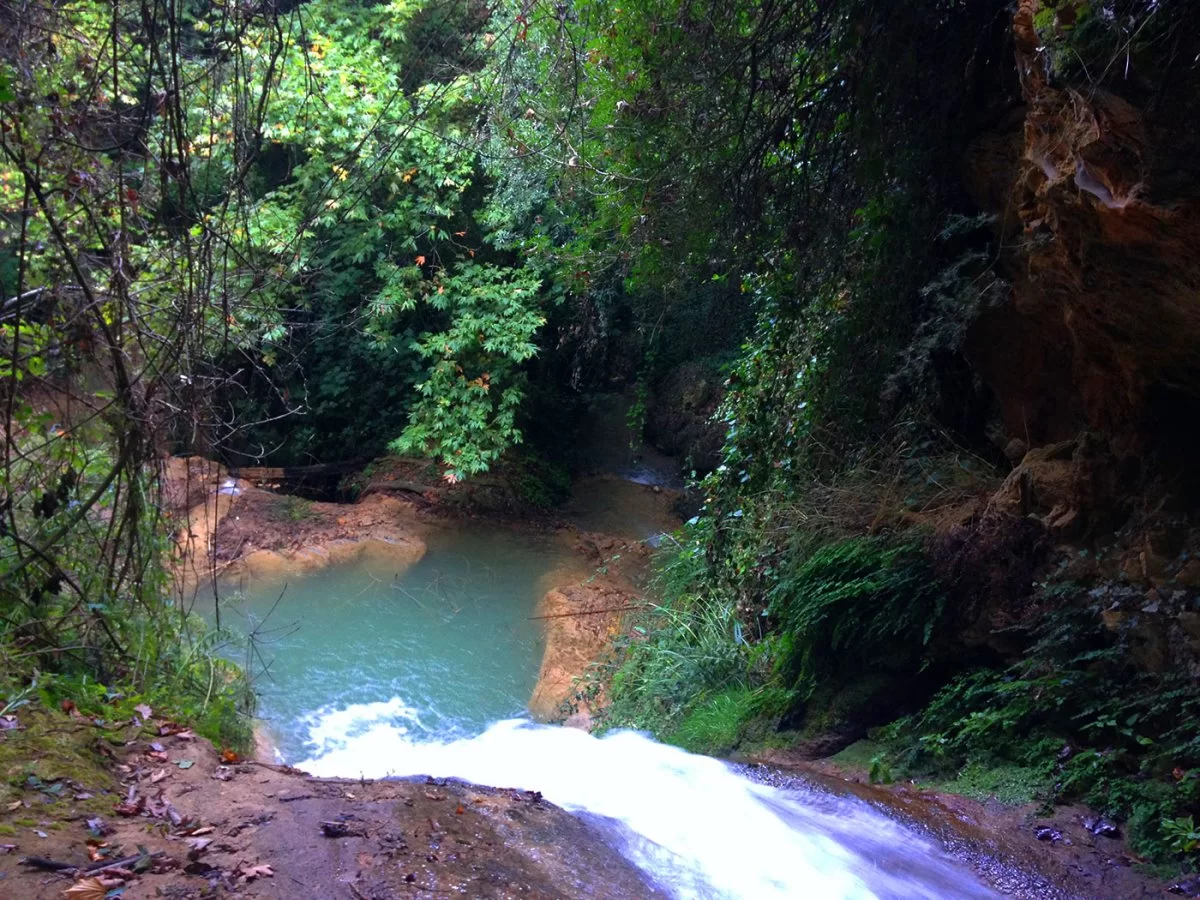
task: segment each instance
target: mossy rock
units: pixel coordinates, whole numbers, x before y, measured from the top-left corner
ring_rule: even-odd
[[[878,672],[869,672],[841,684],[830,682],[818,688],[806,703],[801,728],[801,738],[813,739],[829,732],[852,734],[860,737],[887,712],[895,708],[892,702],[903,687],[894,676]]]

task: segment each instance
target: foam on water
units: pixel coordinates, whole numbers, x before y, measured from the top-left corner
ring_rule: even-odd
[[[496,723],[474,738],[443,742],[414,740],[408,724],[417,716],[399,697],[387,701],[318,710],[305,719],[312,756],[297,766],[320,777],[428,776],[537,791],[562,808],[592,816],[630,859],[673,895],[683,898],[897,898],[991,898],[997,896],[927,841],[857,801],[779,789],[754,783],[723,762],[660,744],[639,733],[624,731],[599,739],[581,731],[512,720]]]

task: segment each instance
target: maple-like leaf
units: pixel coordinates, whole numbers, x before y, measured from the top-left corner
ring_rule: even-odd
[[[64,895],[72,900],[103,900],[112,888],[121,886],[123,882],[119,879],[108,879],[94,876],[80,880],[64,891]]]

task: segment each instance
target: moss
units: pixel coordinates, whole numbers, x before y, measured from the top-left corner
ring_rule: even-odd
[[[833,762],[842,768],[867,771],[871,768],[876,759],[882,756],[886,750],[885,746],[870,740],[860,740],[847,747],[831,758]]]
[[[814,738],[824,733],[878,718],[874,713],[881,707],[885,706],[885,700],[897,692],[897,679],[894,675],[883,673],[867,673],[857,677],[852,677],[844,684],[834,681],[818,686],[805,705],[802,738]]]
[[[994,799],[1009,805],[1020,805],[1033,802],[1046,793],[1050,787],[1045,770],[1009,764],[987,764],[980,762],[970,762],[952,779],[931,781],[929,785],[945,791],[983,801]]]
[[[112,789],[113,779],[97,750],[96,736],[93,728],[63,714],[40,707],[25,707],[20,714],[22,729],[7,731],[0,743],[0,777],[15,787],[23,787],[29,777],[35,776],[44,783],[66,780],[95,791]]]
[[[35,828],[38,820],[26,817],[21,817],[23,818],[14,819],[12,824],[18,828]]]
[[[12,824],[4,823],[0,823],[0,836],[13,836],[17,834],[17,829]]]

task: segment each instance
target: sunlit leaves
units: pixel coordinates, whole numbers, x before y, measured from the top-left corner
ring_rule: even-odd
[[[450,325],[445,331],[427,334],[415,345],[421,356],[433,362],[427,379],[418,386],[420,397],[411,414],[410,425],[392,445],[397,451],[438,457],[456,479],[483,472],[511,445],[523,439],[515,420],[523,395],[519,382],[519,365],[538,352],[532,338],[544,322],[536,303],[539,287],[537,279],[526,271],[465,263],[429,299],[430,304],[448,314]]]

